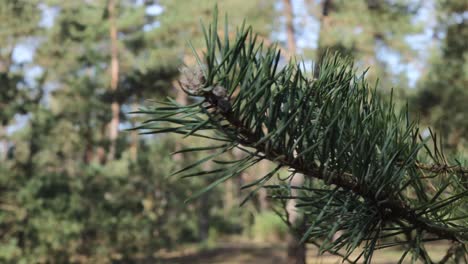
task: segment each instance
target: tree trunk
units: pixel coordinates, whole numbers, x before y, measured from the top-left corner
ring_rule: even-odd
[[[224,203],[223,207],[224,211],[224,215],[227,217],[229,212],[230,212],[235,205],[236,202],[239,201],[239,198],[241,194],[240,191],[240,186],[242,186],[242,180],[244,173],[243,171],[238,177],[227,179],[224,184]],[[243,153],[242,151],[238,149],[234,149],[232,152],[232,156],[233,155],[235,160],[239,160],[243,157]]]
[[[207,240],[209,236],[209,232],[210,208],[210,203],[209,194],[205,193],[199,198],[198,211],[198,220],[199,240],[201,241],[205,241]],[[203,170],[207,171],[212,170],[212,163],[208,162],[202,165]],[[208,183],[208,181],[206,178],[204,182],[205,187]]]
[[[94,157],[94,152],[91,133],[92,132],[86,131],[84,138],[86,142],[85,144],[85,148],[83,156],[83,162],[86,164],[90,164],[92,161]],[[86,128],[87,130],[90,128]]]
[[[329,15],[332,3],[332,0],[323,0],[322,3],[322,11],[319,18],[320,24],[317,49],[316,62],[314,72],[314,76],[316,79],[319,75],[319,66],[323,60],[323,58],[327,49],[326,45],[324,43],[324,35],[328,30],[326,29],[330,26]]]
[[[176,82],[178,81],[172,81],[173,87],[176,91],[176,102],[182,105],[186,105],[188,104],[188,100],[187,96],[184,91],[180,88],[178,83]],[[175,165],[183,165],[183,155],[182,153],[178,153],[173,155],[173,159],[177,164]],[[181,139],[177,138],[177,141],[175,145],[175,150],[177,151],[181,149],[182,145],[180,142]]]
[[[235,202],[234,185],[234,180],[235,179],[231,178],[227,180],[226,180],[224,184],[224,204],[223,206],[224,216],[227,217],[229,216],[229,213],[233,207]]]
[[[199,238],[200,241],[205,241],[208,239],[209,231],[209,222],[210,214],[209,201],[209,197],[206,193],[200,197],[199,208],[198,222]]]
[[[0,161],[6,161],[8,157],[8,142],[6,130],[6,127],[2,125],[0,125],[0,141],[2,150],[1,157]]]
[[[100,164],[102,165],[106,163],[108,156],[107,158],[105,147],[103,146],[103,142],[106,138],[106,132],[107,132],[109,128],[109,124],[105,125],[106,124],[102,124],[100,128],[100,133],[101,135],[99,147],[98,145],[95,152],[95,156],[93,153],[93,160],[95,160]]]
[[[301,238],[305,231],[305,225],[306,223],[304,218],[301,214],[296,207],[296,202],[294,199],[290,199],[287,203],[286,209],[289,217],[288,221],[293,230],[291,230],[288,239],[288,247],[287,264],[306,264],[306,243],[300,243]],[[291,186],[301,186],[304,182],[304,176],[301,174],[296,174],[291,181]],[[298,191],[295,189],[291,189],[291,196],[298,196]]]
[[[286,23],[287,43],[287,48],[290,54],[293,55],[296,53],[295,29],[294,26],[293,17],[294,17],[291,0],[283,0],[284,8],[284,14],[286,19]]]
[[[306,247],[305,243],[300,243],[301,236],[304,234],[306,227],[306,220],[301,216],[295,207],[296,203],[295,200],[289,200],[287,206],[289,218],[288,221],[295,230],[296,231],[290,233],[288,241],[288,253],[287,264],[306,264]],[[326,49],[323,40],[323,35],[326,31],[329,24],[328,17],[330,9],[333,0],[323,0],[322,5],[322,10],[320,20],[321,25],[320,26],[318,42],[317,55],[316,67],[314,71],[314,77],[318,77],[319,71],[318,65],[322,62]],[[292,180],[291,184],[298,186],[304,183],[304,179],[303,175],[296,175]],[[291,196],[296,196],[298,191],[292,190]],[[292,25],[292,20],[287,23]],[[295,36],[290,37],[288,32],[288,39]],[[290,46],[295,49],[295,45]],[[291,15],[286,17],[292,17],[292,11]],[[291,32],[295,32],[293,28]]]
[[[264,188],[260,188],[258,191],[258,199],[260,210],[260,211],[264,212],[264,211],[268,210],[269,206],[268,199],[268,194],[266,189]],[[258,176],[261,177],[269,173],[269,164],[265,161],[261,161],[257,166],[259,171]]]
[[[139,138],[138,131],[136,130],[132,130],[130,133],[130,156],[132,161],[136,161],[138,157]],[[135,101],[132,105],[132,111],[137,111],[138,107],[138,106],[136,102]],[[136,122],[135,118],[132,118],[131,121],[131,126],[134,127],[135,127]]]
[[[118,46],[117,30],[116,19],[115,5],[115,0],[109,0],[108,3],[109,23],[109,27],[111,50],[111,67],[110,71],[111,77],[110,88],[113,94],[113,98],[111,104],[112,118],[108,126],[109,132],[109,137],[110,145],[108,155],[108,160],[112,160],[115,158],[116,150],[116,143],[118,136],[119,116],[120,110],[120,106],[115,95],[118,88],[119,76]]]
[[[305,264],[306,262],[306,244],[304,243],[300,243],[300,238],[298,235],[290,233],[288,240],[287,264]]]
[[[305,225],[304,219],[299,214],[296,207],[296,201],[292,199],[288,201],[286,210],[288,211],[289,218],[288,220],[290,224],[295,230],[291,230],[289,236],[288,240],[287,263],[290,264],[306,264],[306,245],[300,242],[303,232],[300,232],[304,229]],[[286,18],[286,25],[287,41],[289,54],[294,55],[297,50],[295,38],[295,30],[293,20],[294,15],[291,0],[283,0],[284,8],[284,15]],[[303,175],[296,175],[292,180],[291,185],[299,185],[303,183]],[[294,189],[292,194],[294,197],[296,191]]]

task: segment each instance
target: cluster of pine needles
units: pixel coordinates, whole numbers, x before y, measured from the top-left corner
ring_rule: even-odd
[[[429,137],[423,138],[418,123],[410,119],[407,106],[402,110],[397,110],[392,95],[384,97],[376,87],[369,87],[363,74],[357,74],[351,60],[335,54],[327,54],[315,73],[307,71],[307,66],[294,60],[285,63],[277,46],[267,46],[260,42],[250,27],[243,25],[237,29],[234,40],[230,40],[226,21],[223,35],[219,34],[216,16],[209,28],[203,27],[207,49],[200,58],[194,50],[198,63],[195,67],[183,69],[180,86],[193,99],[189,105],[181,105],[172,98],[136,113],[148,115],[149,119],[138,128],[143,134],[173,133],[210,139],[214,145],[189,148],[178,152],[204,152],[204,158],[174,173],[184,178],[209,176],[213,181],[205,188],[195,193],[190,199],[196,198],[223,182],[238,175],[263,160],[270,160],[278,166],[241,188],[251,191],[243,203],[261,188],[268,188],[271,199],[281,201],[295,198],[297,207],[307,221],[302,241],[319,245],[321,251],[339,254],[347,261],[371,263],[374,250],[395,246],[404,246],[400,262],[412,254],[412,261],[419,259],[426,263],[433,263],[423,243],[430,241],[448,240],[464,253],[468,252],[465,244],[468,239],[468,171],[456,160],[449,162],[435,134],[431,132]],[[238,160],[222,159],[236,148],[245,154]],[[300,186],[292,185],[292,178],[301,173],[305,180]],[[287,169],[289,176],[277,179],[278,171]],[[209,170],[203,170],[202,163],[213,162]],[[349,259],[357,249],[360,253],[353,259]]]

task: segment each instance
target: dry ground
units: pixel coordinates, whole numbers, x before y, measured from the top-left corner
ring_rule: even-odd
[[[249,243],[234,243],[221,243],[212,249],[198,250],[194,248],[187,248],[181,249],[175,252],[163,253],[158,254],[156,263],[166,264],[194,264],[198,263],[209,264],[216,264],[220,263],[227,264],[258,264],[285,263],[286,251],[286,245],[272,246],[267,244]],[[307,256],[308,264],[323,264],[342,263],[340,258],[329,254],[318,256],[316,248],[309,246]],[[383,250],[377,252],[374,257],[372,263],[381,264],[390,264],[397,263],[402,253],[395,249]],[[433,260],[437,261],[441,259],[445,252],[445,250],[448,246],[444,244],[432,244],[427,247]],[[406,257],[408,261],[403,263],[410,263],[410,257]]]

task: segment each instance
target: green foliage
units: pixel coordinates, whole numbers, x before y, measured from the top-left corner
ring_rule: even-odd
[[[278,217],[278,215],[273,212],[263,212],[255,215],[254,223],[250,230],[251,234],[250,235],[254,240],[263,242],[280,241],[284,241],[289,233],[288,227],[282,219]]]
[[[106,0],[80,2],[47,0],[43,1],[0,1],[0,14],[2,24],[0,48],[0,191],[0,263],[129,263],[152,259],[155,252],[161,249],[172,249],[182,244],[196,242],[205,239],[204,228],[211,228],[217,234],[242,232],[243,224],[239,215],[226,210],[232,219],[224,220],[222,188],[217,188],[204,202],[185,207],[183,201],[192,191],[205,185],[206,180],[182,181],[167,175],[181,167],[184,162],[191,162],[198,157],[180,154],[180,159],[172,159],[169,154],[184,145],[180,137],[138,137],[136,133],[120,132],[117,146],[117,159],[106,161],[106,152],[109,147],[106,127],[110,119],[110,105],[115,97],[121,106],[121,128],[129,127],[141,117],[135,116],[128,117],[124,115],[148,97],[162,97],[174,93],[173,82],[178,74],[177,67],[182,63],[186,40],[179,35],[166,37],[162,32],[170,32],[174,26],[181,35],[196,36],[185,24],[172,22],[147,30],[145,26],[164,21],[178,11],[166,2],[164,14],[154,16],[146,12],[150,2],[116,1],[120,68],[119,84],[116,92],[109,92],[110,37],[108,21],[106,17]],[[13,58],[13,51],[25,43],[33,54],[32,61],[17,63]],[[43,27],[41,20],[47,10],[57,12],[51,25]],[[209,227],[202,226],[202,222],[210,223]]]
[[[415,149],[405,143],[413,141],[404,137],[405,123],[397,130],[400,139],[394,140],[391,128],[373,137],[382,154],[366,141],[350,142],[352,138],[369,134],[384,123],[378,117],[380,101],[375,91],[368,91],[361,78],[348,87],[342,79],[355,80],[351,68],[343,65],[344,73],[334,72],[333,61],[318,81],[294,64],[284,66],[284,58],[266,44],[259,50],[259,42],[282,34],[283,26],[278,1],[264,0],[196,0],[170,0],[151,1],[115,0],[118,40],[119,83],[116,91],[110,91],[110,49],[108,0],[78,1],[46,0],[2,0],[0,4],[0,206],[0,263],[132,263],[153,262],[155,252],[176,249],[186,243],[203,243],[211,247],[231,234],[284,237],[286,230],[281,220],[287,217],[281,209],[292,194],[288,174],[282,161],[297,157],[298,152],[276,153],[290,147],[293,141],[299,151],[307,151],[298,159],[309,166],[320,164],[318,172],[340,168],[353,175],[364,170],[359,158],[369,156],[371,173],[382,172],[375,182],[366,181],[372,197],[388,176],[409,181],[420,174],[410,161],[399,171],[400,163],[390,166],[385,174],[382,168],[400,148],[403,156]],[[384,46],[408,56],[412,54],[404,40],[406,35],[418,30],[411,22],[419,1],[367,1],[335,1],[330,14],[332,27],[320,34],[318,49],[323,52],[327,49],[343,51],[354,58],[358,67],[378,61],[378,48]],[[447,124],[455,131],[464,124],[457,110],[434,118],[444,107],[460,109],[463,78],[459,78],[463,69],[463,26],[448,23],[464,6],[461,1],[441,1],[440,23],[448,32],[444,50],[433,62],[431,96],[445,103],[427,109],[431,117],[423,120],[428,122],[450,120]],[[455,217],[466,215],[464,187],[452,185],[460,179],[453,171],[459,167],[443,167],[446,159],[437,154],[438,162],[423,172],[429,178],[442,171],[447,175],[432,181],[415,179],[401,195],[406,202],[430,208],[438,201],[448,201],[435,211],[414,207],[428,223],[466,225],[465,219]],[[343,188],[336,190],[334,198],[321,217],[319,212],[334,189],[321,181],[308,178],[297,194],[299,206],[307,213],[308,224],[317,223],[309,238],[319,236],[317,243],[326,245],[331,226],[325,226],[329,219],[346,228],[351,227],[335,216],[340,215],[344,200],[349,199],[348,205],[360,209],[374,199],[351,195]],[[168,108],[158,110],[157,120],[144,126],[163,128],[186,135],[188,130],[204,138],[158,135],[138,136],[136,131],[122,131],[144,120],[146,115],[126,115],[149,98],[161,98],[175,95],[192,106],[185,109],[171,100]],[[207,29],[209,45],[198,22],[214,15],[212,7],[217,1],[222,12],[231,13],[226,28],[241,24],[244,19],[254,27],[224,35],[224,27]],[[196,57],[186,56],[192,48],[199,54],[208,53],[201,58],[203,67],[184,72],[196,74],[180,81],[201,96],[186,98],[174,88],[181,64],[196,65]],[[106,160],[109,143],[107,131],[113,100],[120,104],[120,129],[115,160]],[[262,184],[275,199],[261,205],[262,211],[254,222],[249,203],[239,209],[238,204],[260,197]],[[237,181],[230,180],[224,185],[215,184],[243,171],[261,159],[271,159],[281,166],[269,173],[260,165],[257,171],[250,170]],[[389,81],[386,65],[372,66],[371,79],[378,75]],[[259,146],[268,146],[270,152],[260,151],[251,144],[247,130],[253,133],[255,142],[265,139]],[[371,109],[370,116],[346,97],[354,97]],[[308,111],[316,129],[298,123],[307,119],[300,110]],[[409,221],[403,220],[399,229],[412,230],[412,239],[417,233]],[[454,92],[442,95],[436,91],[439,86],[457,87]],[[306,1],[311,14],[320,9],[316,1]],[[340,108],[339,103],[354,108],[359,114],[351,115]],[[224,117],[232,112],[238,120],[234,126]],[[247,195],[245,201],[237,191],[242,181]],[[265,207],[279,208],[280,218],[265,210]],[[163,13],[155,14],[147,11],[154,5],[161,7]],[[355,222],[359,220],[349,210],[343,214]],[[320,161],[327,156],[336,158],[337,163]],[[199,91],[194,82],[203,82],[205,91]],[[168,175],[178,170],[186,179]],[[383,149],[382,139],[389,136],[389,143]],[[186,205],[183,201],[192,196],[199,196]],[[246,155],[230,151],[242,147]],[[303,137],[290,136],[302,129]],[[458,100],[457,106],[449,104],[452,97]],[[216,152],[226,150],[225,157],[219,157]],[[418,192],[426,188],[427,199]],[[208,186],[211,192],[196,192]],[[390,244],[394,236],[381,240]],[[380,207],[371,202],[368,210]],[[387,184],[395,189],[401,182]],[[299,25],[296,37],[304,33]],[[341,148],[341,155],[329,150]],[[219,138],[222,142],[211,142],[210,138]],[[176,108],[178,115],[167,116]],[[259,34],[254,46],[253,33]],[[407,232],[396,237],[406,239]],[[362,131],[353,126],[360,122]],[[421,250],[411,243],[411,250]],[[193,163],[201,165],[183,169]],[[304,99],[310,90],[310,101]],[[390,116],[403,121],[403,116]]]
[[[0,126],[4,126],[11,122],[16,114],[25,114],[29,105],[34,97],[29,94],[25,89],[18,89],[18,87],[24,86],[24,75],[23,70],[27,65],[16,63],[13,59],[14,50],[17,44],[23,41],[30,35],[34,34],[39,31],[39,10],[37,6],[37,1],[12,1],[8,0],[1,3],[0,8],[0,19],[2,22],[2,29],[0,32],[0,81],[1,85],[0,94],[0,104],[1,108],[0,115]]]
[[[264,159],[275,162],[278,166],[269,173],[242,188],[257,190],[272,178],[280,168],[287,168],[292,173],[281,184],[268,187],[279,189],[280,194],[271,197],[278,200],[293,199],[309,221],[302,240],[322,245],[319,249],[333,253],[344,251],[346,260],[356,249],[362,252],[355,261],[362,259],[370,264],[374,250],[397,245],[407,245],[402,260],[409,253],[425,262],[431,263],[423,242],[445,239],[463,243],[468,239],[466,169],[456,162],[450,166],[434,134],[428,141],[421,138],[418,123],[410,121],[407,109],[397,112],[391,96],[389,101],[380,97],[376,90],[368,87],[363,75],[357,75],[351,61],[327,53],[315,80],[300,62],[292,61],[280,67],[280,53],[276,47],[266,47],[252,32],[252,28],[243,26],[237,30],[235,40],[220,36],[216,18],[212,25],[204,30],[206,50],[202,58],[197,57],[198,69],[184,70],[181,85],[186,93],[195,98],[193,104],[181,105],[171,99],[156,106],[137,112],[151,119],[138,128],[145,134],[177,133],[189,136],[207,138],[220,143],[201,159],[176,172],[182,177],[209,176],[215,177],[207,186],[194,194],[191,199],[197,198]],[[238,148],[246,154],[244,158],[226,163],[218,161],[233,148]],[[299,173],[306,177],[302,186],[291,186],[290,179]],[[407,236],[404,241],[382,243],[382,239],[395,238],[401,234]],[[213,163],[213,167],[203,172],[192,171],[205,163]],[[207,148],[190,148],[190,152],[206,152]],[[297,189],[300,194],[291,197],[291,189]],[[342,232],[338,239],[332,239],[338,231]]]
[[[461,14],[468,12],[468,7],[465,1],[456,1],[439,1],[438,11],[440,23],[439,33],[445,35],[441,42],[441,49],[432,57],[431,67],[419,85],[419,90],[414,99],[416,107],[422,112],[424,121],[433,123],[444,138],[444,145],[449,148],[456,151],[462,152],[468,145],[467,137],[468,133],[468,123],[466,103],[468,100],[468,47],[465,42],[468,37],[468,19]]]
[[[179,243],[198,241],[197,222],[200,216],[196,207],[182,209],[183,197],[190,195],[190,189],[202,188],[201,182],[187,182],[183,185],[167,176],[177,165],[169,158],[169,141],[141,147],[141,158],[136,163],[125,158],[103,166],[96,164],[89,166],[77,163],[76,168],[66,168],[74,172],[61,170],[36,173],[32,179],[10,171],[11,167],[1,173],[2,185],[10,190],[3,194],[3,202],[8,198],[8,209],[5,203],[0,215],[1,222],[10,227],[9,232],[1,238],[1,261],[12,263],[25,262],[68,262],[74,259],[86,259],[90,262],[128,261],[143,256],[151,255],[154,250],[163,247],[172,247]],[[147,156],[157,159],[161,162],[156,164],[147,160]],[[23,238],[22,243],[15,237]],[[126,175],[132,175],[131,180]],[[173,208],[179,208],[176,213]]]

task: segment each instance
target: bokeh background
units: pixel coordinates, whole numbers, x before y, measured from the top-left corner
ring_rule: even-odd
[[[243,207],[238,206],[248,193],[240,191],[240,186],[253,180],[269,168],[270,164],[262,164],[235,179],[229,180],[195,201],[185,204],[184,200],[212,180],[208,177],[180,179],[169,174],[198,157],[192,155],[171,153],[184,147],[206,145],[212,143],[166,135],[140,135],[135,131],[126,131],[144,121],[141,116],[129,113],[170,96],[183,104],[191,101],[176,88],[181,65],[193,65],[195,61],[188,43],[192,42],[196,52],[203,53],[201,22],[210,23],[214,5],[218,4],[222,20],[228,14],[231,35],[244,19],[268,46],[278,41],[285,60],[294,57],[303,60],[311,70],[328,50],[352,57],[361,73],[367,70],[367,79],[371,87],[378,82],[378,92],[390,95],[392,89],[399,106],[408,104],[413,118],[421,120],[422,132],[428,134],[428,124],[436,130],[448,152],[466,160],[468,140],[468,1],[462,0],[138,0],[0,0],[0,263],[271,263],[284,261],[288,231],[284,223],[276,216],[266,191],[261,190]],[[312,263],[335,263],[338,259],[327,256],[318,258],[312,249],[308,252]],[[384,253],[375,263],[390,263]],[[231,157],[236,160],[240,154],[233,152]],[[437,253],[439,245],[432,245]]]

